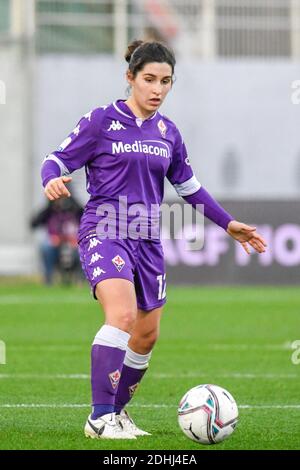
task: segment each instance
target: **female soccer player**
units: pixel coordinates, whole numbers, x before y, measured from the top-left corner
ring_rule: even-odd
[[[152,209],[162,204],[164,180],[166,176],[179,195],[195,207],[199,204],[204,205],[204,215],[224,229],[249,252],[249,243],[258,253],[265,252],[265,240],[257,233],[255,228],[236,221],[216,202],[200,184],[193,173],[181,135],[173,122],[158,111],[173,84],[175,61],[173,53],[163,44],[156,42],[133,41],[128,47],[125,58],[129,65],[126,76],[131,90],[129,98],[95,109],[84,116],[73,131],[56,151],[46,157],[42,167],[42,178],[46,196],[51,200],[70,196],[66,184],[72,180],[69,174],[83,166],[86,170],[87,186],[90,197],[81,220],[78,239],[82,265],[95,297],[102,306],[105,316],[105,322],[96,335],[92,346],[91,361],[92,413],[88,418],[84,429],[86,437],[131,439],[148,434],[137,427],[129,416],[125,409],[147,369],[153,348],[158,336],[161,315],[165,301],[165,272],[163,251],[159,238],[151,236],[153,225],[157,225],[158,211]],[[142,236],[138,237],[133,215],[137,216],[136,207],[144,209],[138,212],[143,231]],[[101,225],[104,220],[109,230],[105,231]]]

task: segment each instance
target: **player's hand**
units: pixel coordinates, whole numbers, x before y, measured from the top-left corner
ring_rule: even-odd
[[[61,198],[70,197],[71,195],[65,184],[66,183],[68,183],[72,181],[72,177],[68,176],[61,176],[63,177],[54,178],[49,181],[46,186],[44,190],[45,194],[50,201],[52,201],[57,200]]]
[[[250,250],[249,245],[253,247],[256,252],[261,253],[265,252],[267,246],[266,242],[262,236],[256,232],[256,228],[234,220],[228,224],[227,233],[231,236],[237,241],[240,242],[247,254],[250,254]]]

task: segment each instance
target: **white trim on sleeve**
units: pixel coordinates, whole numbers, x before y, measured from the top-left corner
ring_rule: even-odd
[[[50,160],[50,161],[54,161],[59,167],[61,171],[61,176],[66,176],[70,174],[70,172],[64,164],[59,158],[52,154],[51,154],[47,156],[46,156],[43,162],[43,163]]]
[[[183,197],[186,196],[193,194],[198,191],[201,187],[200,183],[197,179],[195,175],[194,174],[191,178],[182,183],[173,185],[175,189],[179,196]]]

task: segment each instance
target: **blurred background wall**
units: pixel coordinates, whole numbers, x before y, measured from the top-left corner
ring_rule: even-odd
[[[300,191],[300,108],[296,81],[300,79],[300,0],[81,0],[0,0],[0,79],[2,94],[0,98],[0,193],[1,215],[0,248],[0,274],[29,274],[37,271],[36,251],[29,225],[29,217],[45,203],[39,176],[41,162],[46,154],[55,149],[88,110],[126,96],[125,62],[122,58],[128,42],[134,38],[152,38],[164,40],[174,49],[177,57],[176,82],[162,109],[178,125],[186,142],[194,170],[201,182],[239,218],[262,225],[269,239],[271,253],[243,263],[230,246],[220,252],[216,264],[200,256],[191,264],[188,257],[175,255],[181,251],[177,245],[166,244],[165,251],[171,280],[177,281],[185,271],[187,281],[199,280],[213,282],[278,282],[297,283],[300,258],[300,237],[298,199]],[[83,172],[77,172],[74,184],[76,194],[83,203],[87,200]],[[166,184],[166,199],[171,202],[176,198],[173,188]],[[285,236],[277,239],[277,230],[284,230]]]

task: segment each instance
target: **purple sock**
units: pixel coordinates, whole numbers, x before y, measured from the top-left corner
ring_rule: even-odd
[[[125,354],[125,351],[118,348],[95,344],[92,346],[91,357],[91,378],[92,394],[93,410],[92,419],[95,419],[103,415],[113,411],[115,400],[122,371]]]
[[[138,369],[130,367],[124,364],[122,372],[121,378],[115,400],[115,407],[114,411],[119,414],[121,411],[131,399],[144,375],[147,369]]]

